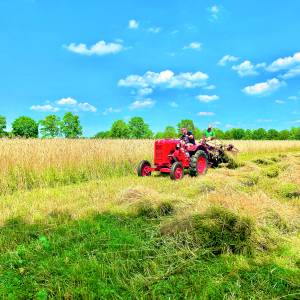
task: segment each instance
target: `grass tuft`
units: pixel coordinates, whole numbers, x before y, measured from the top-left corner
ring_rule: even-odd
[[[243,181],[242,179],[242,185],[249,187],[252,187],[258,184],[259,180],[259,176],[256,174],[252,174],[248,175]]]
[[[279,192],[284,198],[288,199],[299,198],[300,196],[300,194],[299,187],[295,184],[292,183],[282,184],[279,190]]]
[[[265,171],[265,175],[270,178],[275,178],[279,176],[280,170],[278,166],[274,165],[275,166],[271,166]]]
[[[210,249],[214,254],[229,253],[252,253],[254,248],[253,243],[255,232],[254,223],[248,218],[240,216],[224,208],[218,207],[211,207],[208,211],[201,215],[194,216],[194,227],[197,238],[204,247]]]
[[[172,215],[175,211],[173,204],[169,202],[165,202],[158,204],[154,205],[156,204],[149,202],[142,201],[138,203],[137,203],[135,207],[137,213],[135,214],[138,216],[149,218],[158,218],[164,216],[168,216]]]
[[[199,188],[201,193],[207,193],[214,192],[216,189],[215,183],[211,181],[204,181],[200,183],[200,187]]]
[[[269,165],[273,163],[273,162],[266,159],[259,158],[252,161],[258,165]]]
[[[214,255],[218,255],[226,253],[241,254],[250,254],[254,252],[255,244],[255,236],[256,232],[254,222],[246,217],[242,217],[235,213],[222,207],[218,207],[214,206],[209,208],[204,213],[195,215],[181,220],[177,220],[166,224],[161,228],[161,233],[164,235],[178,236],[181,241],[182,239],[182,233],[185,241],[192,237],[193,245],[198,248],[202,248],[207,250]]]

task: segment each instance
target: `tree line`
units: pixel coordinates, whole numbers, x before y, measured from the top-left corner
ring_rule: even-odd
[[[79,117],[68,111],[61,120],[57,115],[47,115],[44,119],[37,122],[33,119],[26,116],[22,116],[14,120],[12,124],[12,129],[10,132],[6,131],[7,125],[6,119],[4,116],[0,116],[0,137],[8,137],[37,138],[40,136],[44,138],[64,137],[67,138],[78,138],[82,136],[82,127],[80,123]]]
[[[39,138],[37,137],[48,138],[62,137],[69,138],[79,138],[83,136],[82,126],[79,118],[80,117],[68,111],[62,118],[52,114],[37,122],[32,118],[25,116],[20,117],[13,121],[11,132],[6,131],[7,125],[6,118],[0,115],[0,137],[8,137]],[[181,134],[180,129],[184,127],[193,132],[196,139],[201,139],[204,134],[205,129],[201,130],[197,128],[192,120],[188,119],[181,120],[176,127],[167,125],[164,131],[155,133],[151,130],[149,125],[140,117],[132,117],[127,123],[123,120],[116,120],[108,131],[102,131],[96,134],[93,138],[105,139],[110,138],[115,139],[119,138],[130,139],[143,139],[154,138],[158,139],[165,138],[177,138]],[[216,137],[220,139],[241,140],[300,140],[300,127],[292,127],[291,129],[279,130],[273,129],[265,130],[264,128],[252,129],[232,128],[225,131],[214,127]]]
[[[196,139],[200,139],[204,136],[205,129],[201,130],[197,128],[192,120],[186,119],[180,121],[176,127],[172,126],[166,126],[165,130],[161,132],[153,133],[150,128],[149,125],[144,122],[143,118],[139,117],[132,117],[127,124],[124,120],[118,120],[114,122],[109,130],[100,132],[94,136],[97,138],[154,138],[158,139],[167,138],[178,138],[181,134],[180,128],[184,127],[193,132]],[[223,131],[218,128],[214,128],[217,138],[221,139],[236,140],[300,140],[300,127],[294,127],[289,130],[279,130],[273,129],[265,130],[264,128],[252,129],[233,128]]]

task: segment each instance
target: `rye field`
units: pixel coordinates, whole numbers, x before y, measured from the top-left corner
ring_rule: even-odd
[[[180,181],[172,182],[168,176],[155,175],[145,178],[136,177],[136,166],[142,159],[153,160],[153,140],[92,140],[88,139],[70,140],[63,139],[41,140],[10,140],[0,139],[0,296],[4,299],[300,299],[300,141],[232,141],[241,152],[234,158],[236,164],[208,170],[207,175],[192,178],[187,175]]]

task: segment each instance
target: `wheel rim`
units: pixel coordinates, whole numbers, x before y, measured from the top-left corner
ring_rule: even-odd
[[[197,171],[199,174],[203,174],[206,168],[206,161],[205,157],[199,157],[197,163]]]
[[[148,165],[144,165],[142,168],[142,173],[141,171],[142,175],[143,176],[150,176],[151,172],[151,167]]]
[[[176,181],[177,179],[181,179],[183,174],[183,169],[181,167],[177,167],[175,170],[174,174],[175,176]]]

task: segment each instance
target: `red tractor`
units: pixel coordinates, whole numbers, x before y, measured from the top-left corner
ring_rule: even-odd
[[[201,143],[197,145],[187,145],[180,140],[174,139],[167,139],[163,140],[159,140],[155,141],[154,150],[154,166],[152,167],[150,163],[145,160],[141,161],[138,167],[138,176],[150,176],[153,171],[157,171],[163,173],[169,173],[172,180],[177,180],[181,179],[184,175],[184,170],[188,170],[190,175],[191,176],[195,176],[205,174],[207,170],[209,164],[208,160],[209,156],[205,148]]]

